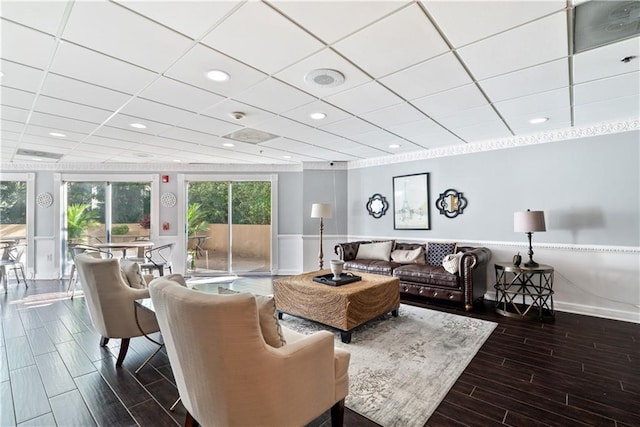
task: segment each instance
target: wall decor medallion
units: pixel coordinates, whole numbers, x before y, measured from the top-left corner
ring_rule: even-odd
[[[161,197],[160,201],[162,206],[167,207],[173,207],[176,205],[177,199],[175,194],[170,192],[166,192],[161,195]]]
[[[39,207],[43,208],[47,208],[51,206],[53,202],[53,197],[51,193],[45,192],[41,192],[43,193],[39,193],[36,197],[36,202]]]
[[[370,215],[377,219],[385,215],[389,207],[389,203],[387,202],[386,198],[378,193],[371,195],[366,205],[367,210]]]
[[[394,224],[394,229],[421,230],[426,230],[430,229],[429,190],[429,173],[417,174],[393,177]]]
[[[436,202],[436,206],[439,210],[440,214],[444,215],[448,218],[454,218],[460,214],[462,214],[467,205],[467,200],[463,197],[463,193],[453,189],[449,189],[440,194]]]

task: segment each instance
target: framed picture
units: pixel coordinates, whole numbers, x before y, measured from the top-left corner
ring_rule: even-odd
[[[394,229],[421,230],[430,230],[429,192],[429,173],[417,174],[393,177],[394,224]]]

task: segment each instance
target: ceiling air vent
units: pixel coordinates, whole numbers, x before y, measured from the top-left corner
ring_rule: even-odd
[[[277,138],[280,136],[266,132],[255,129],[249,128],[245,128],[223,136],[225,138],[237,141],[242,142],[253,144],[257,144],[262,143],[275,138]]]
[[[36,157],[49,159],[58,160],[62,158],[63,154],[47,152],[42,151],[22,149],[17,149],[16,155],[31,157]]]
[[[640,1],[591,1],[579,4],[575,9],[574,52],[577,53],[616,42],[625,39],[633,37],[640,34]]]

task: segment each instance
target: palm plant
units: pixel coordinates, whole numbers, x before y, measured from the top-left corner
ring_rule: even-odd
[[[90,209],[90,204],[72,204],[67,207],[67,235],[69,241],[75,241],[80,238],[87,228],[98,225],[98,213]]]
[[[198,232],[207,231],[209,226],[208,222],[205,219],[205,214],[202,209],[202,205],[198,203],[193,203],[188,206],[187,215],[187,230],[188,236],[192,236]]]

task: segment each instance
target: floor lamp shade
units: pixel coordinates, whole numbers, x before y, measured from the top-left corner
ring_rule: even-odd
[[[329,204],[317,203],[313,203],[311,211],[311,218],[332,218],[332,212],[331,205]]]
[[[528,237],[529,249],[528,248],[529,261],[524,264],[525,267],[536,268],[539,264],[533,260],[532,239],[532,234],[535,232],[542,232],[546,231],[546,225],[543,211],[534,211],[529,210],[521,212],[514,212],[514,232],[522,232],[526,233]]]

